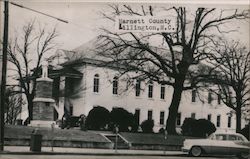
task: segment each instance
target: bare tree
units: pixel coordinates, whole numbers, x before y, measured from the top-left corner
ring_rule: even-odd
[[[177,19],[176,31],[172,33],[163,32],[159,33],[144,33],[123,32],[121,33],[106,29],[101,29],[105,32],[100,36],[101,40],[101,43],[99,47],[101,55],[107,58],[106,64],[110,64],[118,66],[123,66],[121,70],[124,73],[133,71],[138,73],[134,78],[149,79],[158,82],[158,83],[172,86],[174,90],[171,103],[169,107],[169,113],[167,121],[166,128],[169,134],[176,134],[176,119],[181,99],[182,92],[186,90],[192,89],[197,86],[198,77],[197,70],[192,66],[198,66],[202,60],[206,59],[208,54],[210,54],[209,48],[213,43],[217,34],[229,32],[234,30],[223,30],[223,25],[230,22],[235,19],[244,19],[249,15],[248,11],[241,11],[235,10],[230,12],[223,10],[216,10],[216,8],[197,8],[194,12],[188,11],[184,7],[164,9],[162,11],[175,16]],[[149,6],[144,6],[114,5],[110,5],[111,12],[102,13],[105,17],[115,23],[115,16],[123,15],[132,16],[157,16],[159,9]],[[157,39],[163,39],[161,47],[152,47],[151,42]]]
[[[218,95],[219,95],[222,101],[230,108],[235,112],[236,116],[236,132],[240,132],[241,128],[242,112],[247,111],[247,107],[250,106],[250,94],[249,96],[250,90],[250,53],[246,47],[240,46],[239,42],[234,42],[231,44],[223,40],[218,42],[216,46],[213,50],[214,52],[213,56],[211,56],[209,62],[213,67],[210,72],[211,74],[207,80],[212,83],[216,85],[215,89],[209,89]]]
[[[57,36],[56,27],[49,31],[44,27],[39,27],[38,33],[35,27],[35,21],[31,21],[22,27],[22,32],[18,35],[16,37],[12,43],[9,43],[8,50],[8,60],[14,65],[14,69],[17,73],[17,78],[21,88],[19,92],[25,94],[27,101],[28,105],[29,119],[32,120],[33,101],[35,94],[36,83],[36,79],[39,75],[39,68],[42,60],[44,60],[44,55],[55,47],[54,41]]]
[[[21,94],[17,94],[14,92],[13,91],[13,87],[8,87],[5,94],[6,96],[5,103],[5,123],[8,124],[15,124],[17,118],[20,113],[21,113],[23,102]]]

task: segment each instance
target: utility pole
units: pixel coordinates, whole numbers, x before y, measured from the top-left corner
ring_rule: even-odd
[[[4,149],[4,116],[5,100],[5,96],[6,82],[6,78],[7,60],[7,56],[8,38],[8,21],[9,7],[9,3],[8,1],[4,1],[4,26],[3,41],[3,45],[2,62],[2,71],[1,88],[1,97],[0,114],[0,151],[3,151]]]

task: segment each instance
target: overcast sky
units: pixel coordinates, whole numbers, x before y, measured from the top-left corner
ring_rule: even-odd
[[[49,28],[56,26],[59,33],[59,37],[57,38],[58,48],[62,49],[71,50],[92,39],[100,33],[99,28],[103,25],[110,25],[107,20],[105,20],[101,17],[100,12],[107,10],[107,3],[68,2],[31,2],[17,1],[17,3],[22,5],[33,9],[68,21],[70,23],[66,24],[49,17],[30,11],[26,9],[17,7],[10,4],[10,10],[9,14],[10,22],[9,26],[10,28],[10,38],[16,35],[24,24],[33,19]],[[249,43],[249,23],[243,23],[238,25],[239,33],[236,33],[236,38],[244,41]],[[236,6],[238,5],[232,5],[228,6],[222,5],[215,5],[224,8],[247,8],[246,5]],[[196,7],[194,4],[188,6]],[[200,4],[197,6],[205,6]],[[170,5],[171,4],[165,4]]]

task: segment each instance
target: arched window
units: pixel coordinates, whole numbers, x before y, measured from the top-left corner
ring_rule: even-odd
[[[94,79],[93,92],[94,92],[98,93],[99,91],[99,75],[97,74],[94,75]]]
[[[153,97],[153,83],[154,82],[150,81],[148,87],[148,97],[151,98]]]
[[[160,96],[161,99],[165,99],[165,85],[161,85]]]
[[[211,104],[213,99],[212,96],[212,92],[209,91],[208,94],[208,103]]]
[[[192,102],[196,102],[196,90],[192,90]]]
[[[217,115],[217,119],[216,126],[219,127],[220,127],[221,123],[221,115]]]
[[[140,80],[136,80],[136,85],[135,87],[136,91],[135,89],[136,93],[135,91],[136,96],[140,96],[141,85],[141,81]]]
[[[114,77],[113,80],[113,94],[118,94],[118,77]]]

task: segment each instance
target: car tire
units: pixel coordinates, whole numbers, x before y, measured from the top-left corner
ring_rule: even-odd
[[[202,152],[202,148],[198,146],[193,146],[190,151],[190,155],[196,157],[197,157],[201,156]]]
[[[249,159],[250,158],[250,154],[246,152],[242,152],[244,153],[239,153],[241,154],[237,155],[239,159]]]

